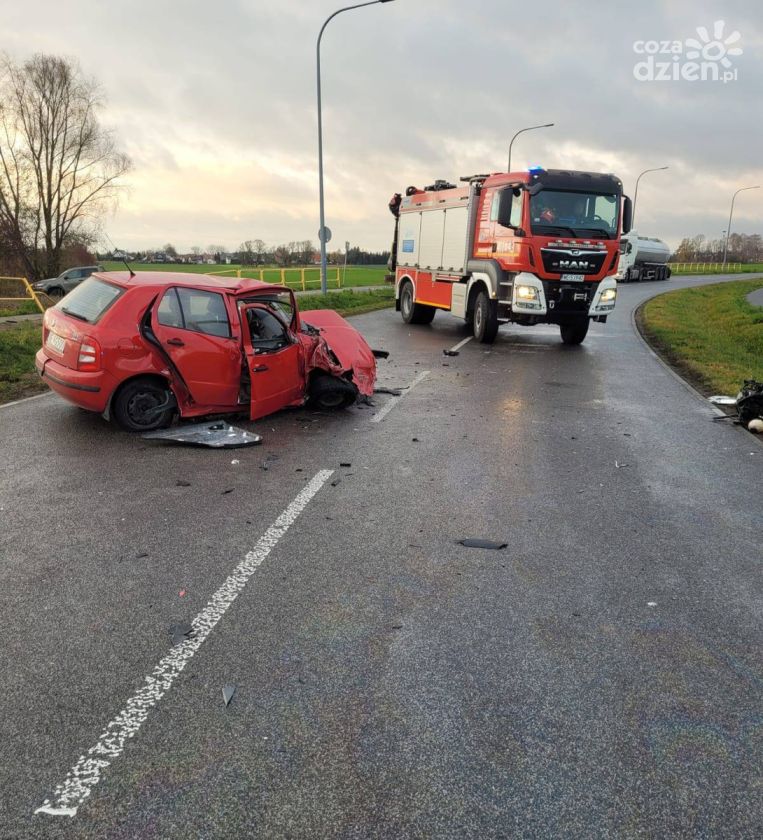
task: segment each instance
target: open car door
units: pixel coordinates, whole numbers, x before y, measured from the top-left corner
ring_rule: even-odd
[[[250,418],[255,420],[291,405],[298,405],[303,402],[306,386],[302,345],[280,317],[266,304],[251,303],[238,305],[242,324],[243,346],[247,369],[251,381]]]

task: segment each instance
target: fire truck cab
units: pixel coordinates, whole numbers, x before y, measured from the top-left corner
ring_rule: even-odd
[[[615,306],[620,234],[631,229],[631,200],[623,195],[622,183],[615,175],[535,168],[522,172],[462,177],[463,187],[440,180],[422,190],[414,187],[392,197],[390,209],[396,219],[389,278],[395,283],[396,305],[406,323],[429,324],[439,308],[465,320],[480,343],[493,343],[500,324],[512,322],[523,325],[558,323],[563,342],[577,345],[585,339],[591,319],[604,323]]]

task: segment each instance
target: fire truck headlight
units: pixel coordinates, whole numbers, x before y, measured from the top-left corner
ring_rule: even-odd
[[[522,285],[516,286],[516,296],[519,301],[538,301],[539,299],[538,290],[532,286]]]
[[[603,289],[600,300],[603,304],[604,303],[614,302],[618,291],[614,288],[608,288],[604,290]]]

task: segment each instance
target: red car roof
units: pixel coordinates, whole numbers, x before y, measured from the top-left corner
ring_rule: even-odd
[[[136,272],[132,277],[128,271],[113,271],[109,272],[97,272],[91,275],[126,287],[132,285],[164,287],[173,285],[192,286],[211,289],[226,290],[233,292],[238,292],[270,290],[285,290],[283,286],[246,278],[226,277],[195,273],[179,272],[146,271]]]

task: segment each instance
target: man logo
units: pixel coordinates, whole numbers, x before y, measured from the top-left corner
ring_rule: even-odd
[[[560,268],[568,268],[583,269],[589,267],[589,261],[585,260],[560,260],[559,263]]]

